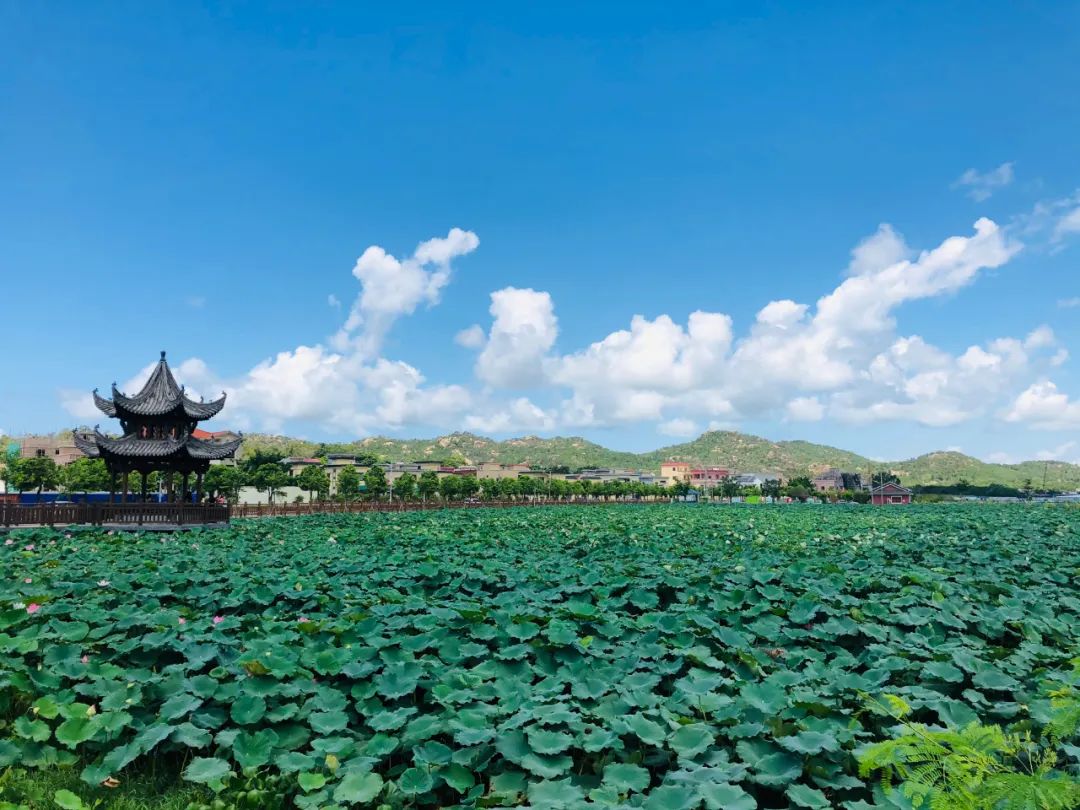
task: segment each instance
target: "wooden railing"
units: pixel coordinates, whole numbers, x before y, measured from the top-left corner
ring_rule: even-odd
[[[356,501],[348,502],[326,501],[322,502],[282,504],[240,504],[232,507],[231,517],[249,517],[293,516],[316,514],[385,512],[426,511],[454,509],[514,508],[552,506],[592,506],[622,504],[640,504],[654,502],[642,500],[609,500],[592,499],[564,500],[537,499],[531,500],[496,501],[450,501],[434,500],[430,501],[384,502]]]
[[[243,504],[232,506],[213,504],[164,503],[138,503],[116,504],[100,503],[44,504],[22,504],[0,503],[0,526],[55,525],[80,524],[99,525],[201,525],[227,522],[232,518],[248,518],[329,514],[423,511],[450,509],[518,508],[552,506],[592,506],[651,503],[656,501],[633,500],[573,499],[569,500],[527,499],[507,501],[396,501],[392,503],[363,501],[341,502],[331,501],[284,504]]]
[[[127,525],[200,525],[229,522],[231,509],[228,505],[179,503],[128,503],[124,504],[88,503],[57,504],[53,503],[31,504],[18,504],[2,503],[0,507],[0,525],[7,526],[87,524],[92,525],[118,524]]]

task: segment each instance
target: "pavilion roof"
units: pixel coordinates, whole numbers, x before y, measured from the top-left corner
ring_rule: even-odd
[[[112,387],[112,400],[101,397],[95,389],[93,393],[95,405],[108,416],[113,417],[128,415],[139,416],[164,416],[180,410],[188,417],[199,421],[211,418],[223,409],[226,398],[224,392],[219,399],[209,402],[197,402],[186,395],[184,387],[177,384],[162,350],[160,360],[142,389],[135,395],[129,396],[119,391],[114,383]]]
[[[75,443],[83,453],[90,457],[115,456],[130,458],[166,458],[177,456],[200,460],[217,460],[231,457],[240,446],[242,440],[224,441],[210,441],[197,439],[187,435],[178,438],[144,439],[132,433],[117,438],[106,436],[96,429],[92,435],[75,434]]]

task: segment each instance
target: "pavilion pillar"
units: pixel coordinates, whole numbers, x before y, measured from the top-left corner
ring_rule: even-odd
[[[122,489],[120,502],[123,504],[127,503],[129,487],[129,473],[126,469],[122,474]]]
[[[166,502],[169,503],[173,502],[173,480],[174,474],[172,470],[169,470],[166,474],[165,489]]]
[[[181,500],[183,503],[187,503],[189,499],[189,488],[188,490],[189,473],[185,471],[181,477]]]
[[[110,472],[110,486],[109,501],[110,505],[114,504],[117,486],[117,476],[116,472]]]
[[[200,471],[197,475],[196,479],[197,501],[201,503],[203,499],[204,495],[203,490],[203,478],[204,474]]]
[[[147,484],[148,474],[144,469],[141,473],[141,500],[144,504],[147,499]]]

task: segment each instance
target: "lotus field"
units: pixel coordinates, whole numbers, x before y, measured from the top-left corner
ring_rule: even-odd
[[[88,801],[148,771],[197,784],[208,806],[637,808],[909,807],[908,798],[859,773],[855,750],[897,735],[897,719],[867,707],[889,694],[910,705],[914,722],[959,729],[973,721],[1039,730],[1048,720],[1046,684],[1080,654],[1080,511],[1058,508],[970,505],[882,508],[653,505],[321,516],[241,521],[222,531],[112,535],[99,530],[12,531],[0,548],[0,768],[66,770],[82,777],[74,791]]]

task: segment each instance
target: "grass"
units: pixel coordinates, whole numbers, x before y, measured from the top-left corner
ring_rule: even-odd
[[[0,810],[23,808],[31,810],[55,810],[58,806],[53,799],[57,791],[68,790],[80,797],[88,808],[93,807],[99,810],[183,810],[193,801],[205,802],[209,800],[209,792],[200,786],[179,781],[175,773],[169,778],[154,777],[148,774],[136,774],[129,776],[116,788],[91,788],[81,781],[77,769],[56,768],[41,770],[27,770],[13,767],[0,771]]]

